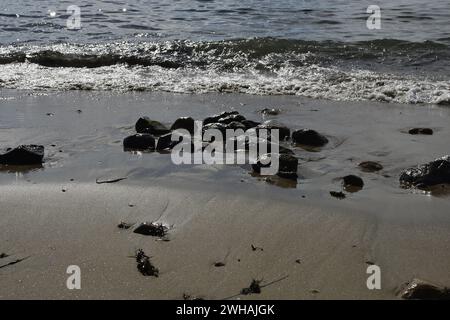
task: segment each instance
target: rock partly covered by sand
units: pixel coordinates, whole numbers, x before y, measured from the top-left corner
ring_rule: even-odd
[[[326,137],[314,130],[308,129],[299,129],[301,130],[297,130],[292,133],[292,140],[295,144],[299,144],[304,145],[315,147],[321,147],[327,144],[328,143],[328,139]]]
[[[4,154],[0,155],[0,164],[13,165],[37,165],[42,164],[44,155],[44,147],[40,145],[21,145],[16,148],[12,149],[8,149]]]
[[[412,186],[420,188],[424,188],[439,184],[445,184],[450,183],[450,156],[448,155],[441,158],[439,158],[426,164],[423,164],[416,167],[409,168],[403,171],[400,176],[400,183],[405,186]]]

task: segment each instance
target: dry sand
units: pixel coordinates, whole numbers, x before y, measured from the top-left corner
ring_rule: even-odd
[[[394,299],[396,287],[415,276],[446,285],[450,285],[450,214],[450,196],[435,196],[398,188],[398,175],[402,169],[449,153],[448,144],[450,111],[445,108],[367,103],[341,103],[292,97],[258,97],[234,95],[208,95],[69,93],[40,94],[2,90],[0,98],[0,142],[3,147],[34,143],[46,146],[46,162],[43,168],[22,172],[7,170],[0,172],[0,251],[11,255],[0,260],[0,266],[22,258],[28,258],[18,263],[0,268],[0,299],[57,298],[182,299],[183,294],[211,299],[222,299],[237,294],[254,279],[262,279],[264,284],[283,279],[263,288],[260,295],[237,296],[232,299]],[[122,151],[121,140],[130,133],[137,118],[144,114],[168,123],[183,115],[202,118],[215,112],[235,108],[250,119],[262,120],[257,111],[265,107],[277,107],[284,111],[276,118],[292,128],[310,127],[326,134],[331,140],[330,146],[319,152],[295,151],[300,160],[300,178],[295,188],[282,188],[251,176],[247,166],[174,166],[167,154],[131,154]],[[116,228],[121,220],[134,223],[157,220],[171,226],[167,242]],[[342,189],[336,178],[350,173],[359,174],[365,181],[364,189],[341,200],[330,197],[329,191]],[[141,247],[160,271],[159,278],[141,276],[132,255]],[[382,290],[368,290],[366,286],[368,261],[381,267]],[[82,290],[68,290],[66,286],[68,265],[79,265],[82,273]],[[362,173],[356,165],[363,160],[376,160],[384,165],[382,173]],[[410,136],[402,131],[413,126],[429,126],[437,132],[432,136]],[[95,184],[96,178],[128,177],[114,184]],[[222,267],[213,266],[218,260],[226,264]],[[252,245],[263,249],[252,250]]]

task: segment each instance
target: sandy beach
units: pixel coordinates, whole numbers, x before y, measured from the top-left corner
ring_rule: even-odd
[[[450,109],[431,105],[404,105],[369,102],[341,102],[290,96],[257,96],[233,94],[210,94],[196,95],[165,93],[46,92],[0,89],[0,145],[4,148],[25,144],[39,144],[45,147],[44,165],[37,168],[2,168],[0,175],[0,252],[8,256],[0,259],[0,299],[182,299],[186,296],[210,299],[396,299],[399,286],[415,277],[450,286],[449,196],[447,192],[432,193],[399,187],[399,174],[406,168],[431,161],[449,153],[448,145]],[[253,121],[276,119],[292,129],[311,128],[324,134],[330,141],[327,146],[314,152],[297,147],[292,148],[299,160],[297,183],[272,182],[251,174],[251,167],[246,165],[174,165],[168,153],[123,152],[122,140],[134,132],[135,121],[144,114],[170,126],[180,115],[201,119],[208,115],[234,109]],[[339,178],[349,174],[359,175],[364,181],[364,189],[355,193],[345,192],[347,198],[340,200],[331,196],[329,191],[343,191]],[[163,239],[132,233],[141,222],[161,222],[169,228],[167,237]],[[146,277],[138,272],[134,256],[137,249],[143,249],[159,272],[159,277]],[[366,285],[368,266],[374,264],[381,268],[381,290],[369,290]],[[81,290],[67,290],[68,265],[78,265],[81,270]],[[261,294],[238,295],[253,279],[262,280]],[[378,172],[362,172],[358,166],[361,161],[378,161],[384,168]],[[415,127],[426,127],[434,129],[434,135],[409,135],[408,130]],[[279,108],[280,115],[266,116],[258,112],[265,108]],[[117,228],[121,221],[135,225],[129,229]],[[99,184],[95,182],[126,177],[118,182]]]

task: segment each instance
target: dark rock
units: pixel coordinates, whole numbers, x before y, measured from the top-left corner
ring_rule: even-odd
[[[399,295],[401,298],[409,300],[450,300],[450,289],[445,287],[422,280],[418,279],[414,279],[408,283],[400,290]]]
[[[151,119],[148,117],[142,117],[136,122],[135,127],[137,133],[146,133],[154,135],[162,135],[170,132],[170,130],[165,126],[159,122]]]
[[[148,236],[161,237],[167,236],[166,235],[168,231],[168,228],[162,224],[154,223],[155,222],[150,223],[144,222],[133,231],[135,233]]]
[[[171,149],[181,141],[181,139],[178,141],[172,141],[172,133],[168,133],[159,137],[157,142],[156,149],[157,150],[159,151],[167,149]]]
[[[151,276],[158,277],[159,275],[159,271],[150,261],[150,259],[141,248],[136,251],[136,256],[137,268],[142,275],[147,276]]]
[[[181,117],[176,120],[171,127],[170,130],[184,129],[188,131],[189,131],[190,134],[194,134],[195,125],[195,121],[193,118],[189,117]]]
[[[355,175],[349,175],[342,178],[343,180],[343,184],[345,189],[350,192],[355,192],[360,190],[363,188],[364,184],[363,180],[359,177]]]
[[[125,138],[123,142],[124,150],[154,150],[155,148],[155,140],[153,136],[149,134],[143,134],[139,133]]]
[[[308,146],[317,147],[321,147],[325,145],[329,142],[327,138],[324,136],[313,130],[307,129],[300,129],[302,130],[297,130],[292,133],[292,140],[295,144],[299,144]]]
[[[296,157],[289,154],[277,154],[271,153],[273,154],[265,154],[260,157],[256,164],[252,164],[253,170],[258,173],[261,173],[261,168],[266,167],[270,167],[270,163],[266,164],[261,163],[261,160],[266,159],[272,159],[272,157],[278,157],[279,165],[277,175],[280,177],[295,180],[298,178],[297,172],[298,166],[298,160]]]
[[[274,120],[269,120],[264,122],[256,127],[258,129],[264,129],[271,130],[278,129],[279,131],[279,139],[282,140],[288,139],[290,136],[290,129],[285,126],[282,124]]]
[[[247,119],[243,116],[239,114],[233,114],[228,116],[220,118],[216,121],[219,123],[228,124],[234,122],[241,122]]]
[[[346,198],[346,195],[342,192],[330,191],[330,195],[336,198],[341,200]]]
[[[267,115],[278,115],[282,112],[281,111],[280,109],[269,108],[265,108],[260,111],[262,113],[260,114]]]
[[[377,162],[369,161],[364,161],[366,162],[361,162],[358,166],[360,167],[362,171],[369,172],[374,172],[379,171],[383,169],[383,166]]]
[[[261,123],[250,120],[244,120],[240,122],[246,127],[246,130],[257,127],[257,126],[261,124]]]
[[[425,188],[433,186],[439,184],[446,184],[450,183],[450,156],[447,155],[443,157],[426,164],[404,170],[401,174],[400,178],[400,182],[404,187],[412,186],[420,188]]]
[[[217,267],[224,267],[225,265],[225,263],[221,262],[218,262],[214,263],[214,266]]]
[[[408,133],[412,135],[433,135],[433,130],[429,128],[413,128],[409,130]]]
[[[16,148],[12,149],[8,149],[6,153],[0,155],[0,164],[11,165],[38,165],[43,163],[44,151],[44,147],[39,145],[21,145]]]
[[[295,155],[294,151],[290,149],[280,145],[278,146],[279,150],[279,153],[282,154]]]
[[[229,127],[225,124],[219,123],[208,123],[210,124],[203,125],[203,134],[206,130],[215,129],[219,130],[225,138],[226,130]]]
[[[232,115],[236,115],[240,114],[236,111],[225,111],[219,114],[208,117],[203,120],[203,125],[209,124],[211,123],[215,123],[219,121],[219,119],[227,117]]]
[[[237,130],[238,129],[242,129],[244,132],[246,129],[245,125],[242,124],[242,123],[235,121],[231,122],[227,124],[227,129]]]

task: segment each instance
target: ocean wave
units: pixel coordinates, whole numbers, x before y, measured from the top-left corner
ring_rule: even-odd
[[[176,41],[160,42],[123,42],[96,44],[57,44],[42,46],[14,46],[0,47],[0,87],[7,88],[49,90],[107,90],[130,91],[163,91],[185,93],[227,92],[270,95],[285,94],[337,100],[373,100],[402,103],[430,103],[449,104],[450,98],[450,48],[444,44],[433,42],[416,43],[397,40],[381,40],[351,43],[335,42],[321,42],[266,38],[209,42]]]

